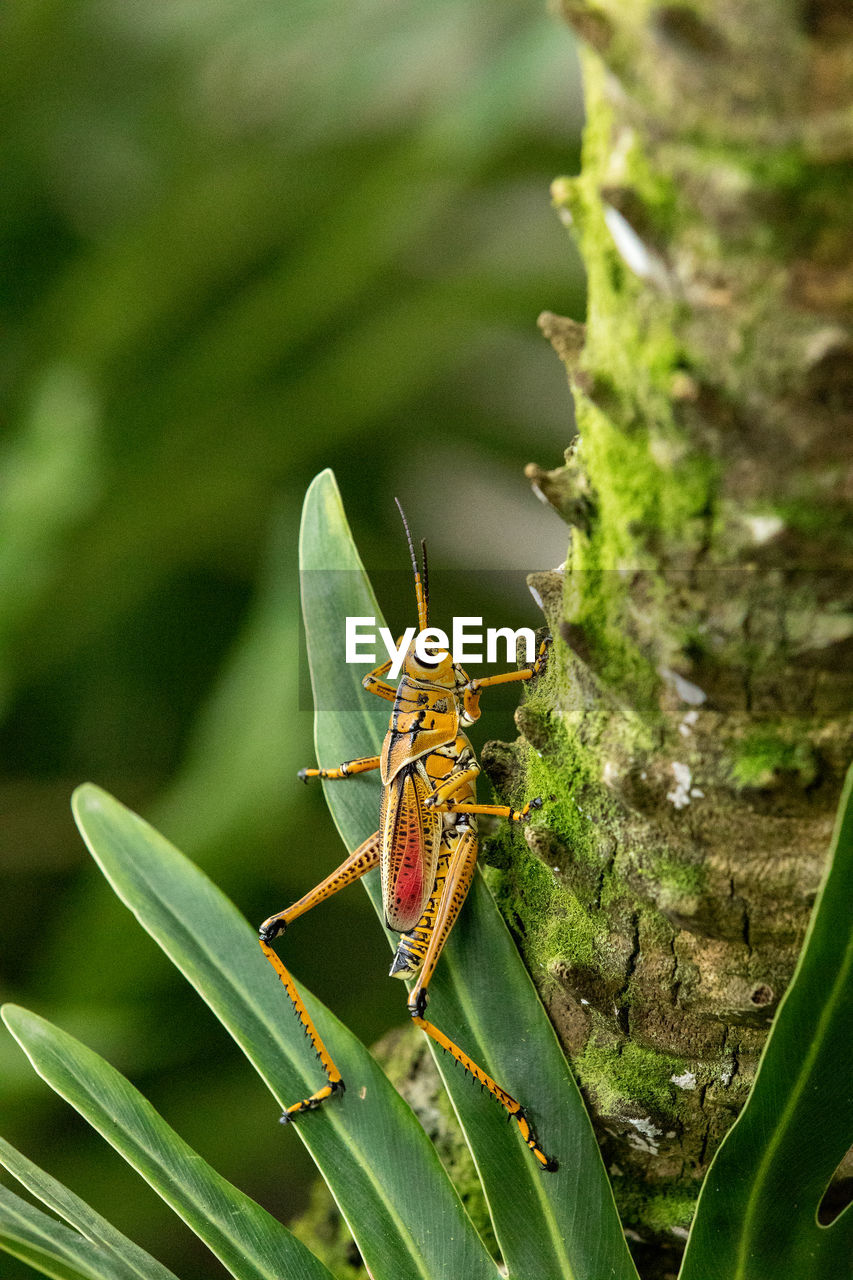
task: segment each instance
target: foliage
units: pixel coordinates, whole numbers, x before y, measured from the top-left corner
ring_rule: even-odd
[[[67,795],[76,781],[90,776],[142,812],[221,882],[254,921],[298,894],[339,851],[320,798],[294,781],[311,751],[311,702],[299,692],[296,530],[304,486],[329,460],[362,459],[343,484],[363,549],[379,570],[399,562],[394,491],[435,538],[436,561],[470,570],[565,556],[565,529],[528,494],[520,472],[531,451],[558,456],[572,420],[562,370],[534,326],[542,302],[578,313],[583,276],[548,202],[549,178],[577,158],[580,98],[571,37],[537,0],[276,3],[272,0],[129,4],[122,0],[13,0],[3,12],[0,228],[3,438],[0,444],[0,781],[4,815],[0,933],[2,998],[36,1008],[122,1066],[221,1170],[287,1218],[300,1211],[310,1163],[300,1150],[272,1185],[265,1173],[278,1137],[264,1094],[181,982],[94,874],[67,814]],[[207,1278],[207,1263],[123,1169],[46,1094],[5,1035],[0,1042],[0,1100],[8,1136],[25,1151],[55,1150],[56,1172],[131,1231],[149,1233],[177,1270]],[[380,980],[341,988],[334,956],[306,931],[294,937],[290,954],[319,991],[371,1043],[399,1018],[396,987]],[[374,935],[369,904],[358,895],[325,913],[322,929],[348,936],[353,963],[382,974],[384,940]],[[411,494],[412,430],[454,467],[462,455],[470,473],[464,504],[442,479]],[[473,571],[466,585],[473,613],[495,608],[494,578]],[[524,518],[527,546],[504,525],[507,512]],[[240,1113],[241,1133],[218,1123],[219,1113]],[[191,1078],[216,1104],[199,1109]]]

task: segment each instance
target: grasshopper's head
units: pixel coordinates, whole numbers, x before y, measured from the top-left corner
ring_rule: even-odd
[[[416,640],[408,649],[403,666],[404,674],[413,679],[450,688],[455,686],[456,676],[451,655],[446,652],[440,659],[436,656],[420,657],[416,650]],[[407,520],[399,500],[395,498],[406,532],[414,572],[417,603],[419,633],[428,630],[428,579],[426,545],[425,540],[420,541],[423,560],[423,580],[417,560]]]
[[[438,654],[426,658],[418,657],[414,641],[409,648],[404,660],[403,671],[405,675],[415,680],[453,689],[456,683],[456,674],[451,655],[445,651],[439,660]]]

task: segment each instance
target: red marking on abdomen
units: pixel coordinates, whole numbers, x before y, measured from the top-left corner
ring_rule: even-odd
[[[385,888],[386,919],[389,927],[403,933],[414,927],[422,915],[429,889],[425,882],[425,852],[420,811],[412,780],[408,777],[404,783],[395,826],[388,851],[388,873]]]
[[[395,883],[392,893],[397,916],[405,921],[394,926],[402,930],[406,930],[414,926],[422,913],[422,902],[424,894],[424,886],[423,845],[420,831],[417,825],[410,823],[407,828]]]

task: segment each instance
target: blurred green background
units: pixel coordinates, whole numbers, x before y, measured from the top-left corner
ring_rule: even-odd
[[[343,857],[319,791],[298,786],[296,768],[312,762],[311,712],[299,706],[296,535],[304,487],[320,468],[334,467],[366,565],[404,571],[408,560],[392,496],[399,493],[417,536],[428,535],[434,565],[464,576],[458,599],[432,592],[436,614],[483,613],[489,625],[540,625],[542,616],[503,571],[549,567],[565,558],[566,530],[532,495],[521,471],[528,460],[557,466],[574,429],[562,367],[534,326],[541,308],[581,316],[582,270],[548,200],[550,178],[577,168],[581,104],[569,32],[535,0],[7,0],[1,20],[2,143],[0,545],[0,704],[2,708],[0,994],[50,1017],[108,1056],[220,1171],[287,1220],[305,1205],[310,1166],[294,1133],[279,1128],[275,1105],[211,1015],[100,881],[69,818],[70,790],[89,777],[147,815],[226,889],[253,923],[300,895]],[[187,1279],[223,1272],[112,1151],[42,1085],[5,1032],[0,1039],[0,1131]],[[288,962],[369,1043],[405,1018],[402,987],[385,979],[389,958],[364,894],[353,889],[287,935]],[[494,699],[474,741],[513,734],[511,695]],[[2,1255],[3,1278],[32,1274]]]

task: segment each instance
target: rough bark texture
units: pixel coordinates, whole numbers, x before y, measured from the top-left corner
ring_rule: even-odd
[[[708,1161],[746,1096],[770,1020],[792,972],[819,880],[850,747],[853,658],[850,491],[853,270],[848,169],[853,140],[853,10],[841,3],[711,0],[689,5],[563,0],[564,15],[592,49],[584,55],[588,119],[581,176],[554,183],[554,203],[578,236],[590,277],[587,325],[543,315],[541,325],[569,369],[580,434],[557,471],[527,468],[534,484],[574,528],[565,568],[532,579],[556,640],[549,676],[518,711],[519,742],[489,745],[483,761],[502,796],[551,796],[535,826],[492,842],[490,878],[572,1061],[597,1123],[618,1197],[646,1276],[671,1274]]]

